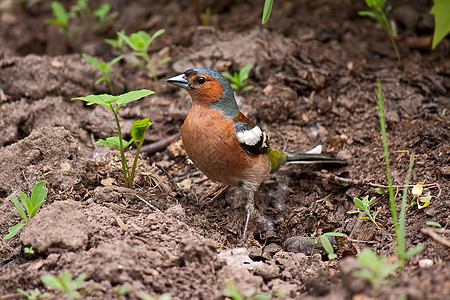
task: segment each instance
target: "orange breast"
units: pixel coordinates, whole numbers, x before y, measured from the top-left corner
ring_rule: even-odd
[[[242,182],[258,187],[265,177],[270,171],[270,164],[267,158],[263,155],[253,155],[243,150],[240,145],[235,134],[234,124],[232,120],[223,117],[221,112],[194,104],[185,121],[182,127],[182,138],[184,146],[189,157],[200,170],[210,179],[216,181],[232,186],[237,185]]]

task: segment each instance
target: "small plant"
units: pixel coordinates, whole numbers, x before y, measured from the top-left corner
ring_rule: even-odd
[[[125,54],[127,50],[126,44],[123,38],[121,38],[125,35],[125,31],[123,30],[116,32],[117,38],[118,39],[105,39],[106,44],[110,45],[113,49],[119,50],[121,53]]]
[[[255,293],[252,294],[247,296],[242,294],[237,287],[235,283],[231,282],[227,282],[227,289],[223,291],[223,296],[231,298],[233,300],[269,300],[271,299],[269,295],[263,292]]]
[[[35,253],[33,249],[31,248],[33,247],[24,247],[24,253],[27,254],[31,254],[31,255]]]
[[[144,90],[132,91],[121,95],[115,96],[106,94],[96,95],[91,95],[84,97],[71,98],[74,100],[79,100],[86,101],[88,105],[98,104],[108,108],[114,115],[118,131],[118,136],[110,137],[98,140],[95,144],[110,147],[114,147],[120,151],[121,155],[122,167],[125,186],[129,188],[132,188],[134,184],[134,176],[140,149],[144,140],[146,129],[152,125],[148,118],[143,120],[138,120],[133,124],[132,131],[132,138],[129,142],[123,139],[120,125],[118,117],[118,111],[122,106],[126,104],[150,95],[154,93],[153,91],[142,89]],[[133,142],[139,142],[138,150],[136,154],[131,173],[125,158],[124,150]]]
[[[358,260],[363,270],[355,271],[354,275],[360,278],[366,279],[373,285],[374,291],[374,297],[376,298],[379,290],[381,286],[385,284],[392,283],[393,281],[386,278],[397,270],[399,266],[399,262],[389,264],[386,256],[379,257],[372,249],[366,247],[358,256]]]
[[[48,188],[45,188],[46,181],[41,181],[36,183],[34,187],[30,199],[26,194],[22,192],[19,193],[19,197],[24,207],[25,206],[26,214],[22,206],[14,195],[12,195],[12,200],[19,214],[25,223],[18,224],[13,226],[8,229],[9,233],[2,239],[7,240],[15,236],[21,228],[28,224],[29,219],[33,218],[44,202],[48,192]]]
[[[64,292],[70,300],[74,299],[78,299],[81,295],[78,291],[80,289],[84,286],[87,274],[83,273],[74,279],[72,277],[71,273],[67,270],[63,270],[62,275],[58,277],[54,275],[44,275],[41,279],[45,286],[50,287],[50,288]]]
[[[57,1],[53,1],[51,5],[53,13],[56,18],[52,19],[46,21],[46,24],[56,24],[61,26],[60,32],[69,37],[72,41],[75,36],[75,31],[71,28],[70,23],[70,19],[74,19],[80,16],[89,16],[97,20],[94,26],[93,30],[96,31],[101,28],[109,22],[118,17],[118,12],[111,12],[111,5],[107,3],[102,4],[99,8],[93,11],[89,8],[88,0],[78,0],[76,5],[72,6],[68,12],[61,3]]]
[[[132,55],[136,57],[138,61],[130,61],[130,63],[138,66],[151,73],[157,89],[159,89],[157,74],[157,70],[164,64],[170,61],[171,59],[170,57],[166,57],[155,64],[151,61],[149,54],[148,55],[149,48],[154,40],[166,31],[164,29],[160,29],[152,35],[150,35],[144,31],[139,31],[128,36],[122,31],[117,32],[118,37],[117,44],[121,39],[133,50]]]
[[[401,57],[395,41],[394,36],[396,33],[391,27],[387,15],[392,8],[390,5],[385,7],[386,0],[366,0],[366,5],[372,10],[368,11],[360,11],[357,13],[361,16],[366,16],[374,18],[385,30],[388,34],[390,40],[394,48],[398,61],[401,61]]]
[[[378,87],[377,92],[379,108],[379,114],[383,146],[385,158],[386,172],[388,180],[388,189],[390,201],[391,213],[396,234],[397,244],[397,251],[400,262],[400,266],[403,273],[406,262],[406,260],[423,251],[424,247],[420,245],[408,250],[406,248],[405,236],[406,216],[406,203],[409,181],[414,163],[414,153],[411,157],[402,198],[400,212],[400,222],[399,220],[396,205],[396,201],[394,193],[393,183],[389,157],[388,143],[386,131],[386,125],[382,91],[381,82],[378,78]]]
[[[119,61],[124,58],[124,55],[119,56],[111,60],[110,62],[106,63],[101,63],[95,58],[87,54],[83,53],[83,58],[84,58],[95,67],[100,70],[103,74],[104,76],[100,78],[95,81],[95,85],[99,84],[101,82],[105,81],[107,84],[111,93],[114,93],[114,89],[111,80],[110,75],[111,77],[111,69],[113,65]]]
[[[29,300],[35,300],[48,298],[51,295],[48,293],[44,293],[42,294],[37,288],[33,290],[29,293],[19,288],[18,287],[17,292],[24,296]]]
[[[370,207],[376,198],[377,197],[372,197],[369,201],[369,194],[362,199],[362,200],[356,197],[352,200],[357,208],[357,210],[347,211],[348,214],[351,214],[362,213],[368,216],[366,217],[361,217],[360,220],[369,220],[373,222],[378,229],[379,229],[379,227],[375,220],[376,217],[379,212],[378,210],[373,216],[370,212]]]
[[[254,86],[250,85],[248,86],[244,86],[248,83],[250,70],[251,70],[252,66],[251,64],[248,64],[241,68],[242,69],[238,72],[234,72],[233,76],[230,73],[224,72],[221,74],[230,81],[232,88],[236,91],[240,91],[244,92],[253,90]]]
[[[313,239],[313,247],[311,251],[311,256],[313,255],[315,247],[317,246],[319,239],[323,247],[328,254],[329,261],[330,260],[334,259],[338,256],[334,253],[334,250],[330,242],[327,237],[329,236],[340,237],[345,237],[345,234],[338,232],[326,232],[328,233],[324,233],[317,238],[314,234],[310,234]]]
[[[434,15],[435,19],[435,26],[432,43],[432,49],[435,49],[440,42],[444,39],[444,37],[450,33],[450,22],[449,17],[450,5],[450,1],[442,0],[434,0],[434,4],[430,11],[430,13]]]
[[[70,14],[66,10],[60,2],[54,1],[51,3],[52,10],[56,18],[55,19],[51,19],[46,21],[46,24],[56,24],[61,26],[60,31],[60,32],[68,37],[72,40],[73,40],[75,35],[73,31],[71,29],[69,23]]]

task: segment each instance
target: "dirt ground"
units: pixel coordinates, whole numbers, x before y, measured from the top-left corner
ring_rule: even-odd
[[[381,80],[384,94],[393,183],[401,187],[405,182],[411,154],[416,156],[410,184],[423,184],[433,197],[429,206],[422,209],[408,208],[406,215],[406,244],[408,248],[421,244],[425,251],[408,260],[403,277],[398,270],[390,279],[397,279],[396,284],[382,286],[378,299],[443,299],[450,294],[449,232],[425,225],[429,221],[439,222],[444,228],[449,227],[450,159],[450,41],[446,38],[433,52],[429,47],[434,21],[428,13],[433,1],[394,1],[390,17],[398,32],[397,41],[402,57],[399,63],[387,35],[374,20],[358,16],[357,11],[365,8],[364,1],[339,0],[297,1],[275,1],[271,17],[267,25],[261,25],[262,1],[199,1],[201,12],[211,6],[210,27],[198,26],[191,1],[108,1],[119,15],[113,24],[92,33],[92,23],[83,20],[73,23],[77,31],[74,41],[59,33],[57,26],[44,24],[52,15],[49,1],[6,1],[0,3],[0,236],[6,236],[8,228],[22,221],[10,199],[21,191],[29,194],[35,183],[46,179],[49,193],[41,210],[14,238],[0,243],[0,299],[22,299],[16,289],[47,291],[40,279],[45,274],[60,275],[65,268],[74,276],[84,273],[88,276],[81,291],[82,299],[143,299],[144,295],[158,296],[168,292],[173,299],[224,299],[223,292],[231,281],[248,300],[263,291],[273,299],[372,299],[372,286],[352,274],[358,267],[355,256],[367,247],[396,261],[396,243],[388,196],[375,194],[375,188],[387,185],[376,94],[377,78]],[[250,222],[250,239],[242,246],[237,246],[244,224],[243,192],[238,189],[230,189],[216,202],[204,206],[200,202],[220,188],[189,163],[177,134],[190,107],[190,99],[187,93],[166,83],[166,79],[195,66],[233,72],[248,64],[254,65],[249,78],[255,90],[239,94],[240,110],[269,133],[272,147],[292,151],[305,151],[321,144],[325,151],[348,161],[348,165],[331,169],[286,166],[267,178],[256,197],[257,212]],[[108,92],[106,84],[93,85],[101,73],[80,56],[85,52],[107,62],[119,54],[103,41],[122,29],[128,34],[141,30],[152,33],[161,28],[166,30],[151,46],[150,52],[154,61],[168,55],[173,59],[158,70],[159,92],[120,110],[120,120],[127,139],[134,120],[149,117],[154,124],[147,133],[145,146],[161,141],[163,146],[142,154],[138,165],[135,190],[124,188],[118,152],[93,144],[98,139],[116,135],[114,117],[107,109],[69,100],[74,97]],[[151,76],[137,67],[121,61],[112,68],[116,94],[143,88],[158,89]],[[380,211],[377,217],[380,228],[345,212],[355,209],[352,198],[376,195],[372,211]],[[331,231],[341,232],[347,235],[332,242],[339,258],[330,262],[320,246],[311,257],[311,236]],[[50,291],[50,299],[64,299],[60,291]],[[24,254],[24,247],[32,247],[35,254]],[[101,1],[88,1],[93,8],[99,7]],[[402,188],[396,188],[396,198],[401,200]],[[67,9],[77,1],[63,1]]]

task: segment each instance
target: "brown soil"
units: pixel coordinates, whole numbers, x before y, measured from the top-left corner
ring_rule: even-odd
[[[275,299],[367,299],[374,294],[371,286],[352,274],[358,267],[354,257],[366,247],[388,256],[390,263],[396,260],[396,244],[388,197],[375,194],[375,187],[387,185],[376,94],[377,77],[383,85],[392,173],[394,185],[404,185],[411,154],[416,154],[411,183],[421,183],[434,197],[425,209],[409,208],[406,214],[406,244],[408,249],[421,243],[426,250],[408,260],[403,277],[398,270],[391,278],[399,279],[395,285],[382,285],[379,299],[443,299],[450,294],[449,231],[433,229],[425,223],[433,220],[445,227],[449,226],[450,99],[450,40],[444,40],[434,52],[427,46],[434,26],[428,11],[433,1],[396,1],[390,17],[397,28],[402,62],[398,62],[385,31],[371,19],[359,17],[357,11],[365,8],[362,1],[275,1],[271,18],[265,26],[259,24],[263,1],[201,1],[201,10],[212,6],[211,27],[198,27],[191,1],[160,1],[151,5],[146,1],[109,1],[120,14],[116,22],[93,34],[87,21],[73,24],[79,30],[73,42],[44,22],[52,17],[49,1],[1,1],[0,13],[0,236],[6,236],[9,228],[21,221],[11,199],[21,191],[29,193],[36,182],[46,179],[49,193],[41,210],[15,237],[0,244],[0,299],[20,299],[17,289],[47,291],[40,279],[45,273],[58,275],[67,268],[74,277],[85,272],[88,276],[81,291],[82,299],[142,299],[144,294],[155,296],[168,293],[175,299],[221,299],[228,282],[234,282],[243,295],[251,296],[263,291]],[[203,67],[232,72],[252,63],[251,82],[255,90],[241,94],[241,111],[267,131],[274,147],[291,151],[306,151],[320,144],[326,151],[348,161],[348,166],[325,170],[291,165],[268,177],[257,196],[258,217],[253,218],[250,225],[251,237],[243,247],[237,246],[245,215],[242,190],[230,189],[217,201],[207,206],[199,205],[206,193],[213,194],[220,186],[210,181],[187,160],[179,139],[155,152],[144,153],[139,160],[135,190],[123,188],[120,159],[116,152],[93,144],[97,139],[115,135],[114,117],[107,109],[69,100],[74,97],[108,92],[106,84],[93,85],[100,73],[80,56],[83,52],[108,61],[118,54],[103,42],[122,28],[129,34],[138,30],[154,32],[162,27],[167,31],[150,48],[155,59],[169,55],[173,60],[158,70],[160,92],[124,107],[120,113],[123,131],[129,133],[134,120],[149,117],[154,124],[147,134],[146,145],[166,139],[178,133],[190,106],[190,99],[186,92],[166,84],[165,79],[193,67]],[[121,61],[112,68],[116,93],[144,88],[157,89],[150,76],[136,67]],[[376,195],[372,211],[380,211],[377,217],[380,228],[345,212],[355,209],[352,198]],[[311,236],[330,231],[337,231],[348,235],[332,241],[339,258],[330,262],[320,246],[311,257],[312,243]],[[61,299],[61,292],[51,291],[50,299]],[[24,253],[24,246],[34,248],[34,255]],[[120,295],[119,289],[131,287],[126,295]],[[403,189],[399,187],[395,196],[400,201]],[[89,1],[96,8],[101,1]]]

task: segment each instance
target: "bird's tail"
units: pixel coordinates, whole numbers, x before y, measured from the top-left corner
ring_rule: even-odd
[[[269,150],[271,151],[267,154],[269,158],[271,165],[271,171],[273,172],[277,170],[286,163],[303,164],[348,164],[345,160],[338,159],[326,153],[317,153],[309,151],[308,152],[296,153],[277,150]]]

